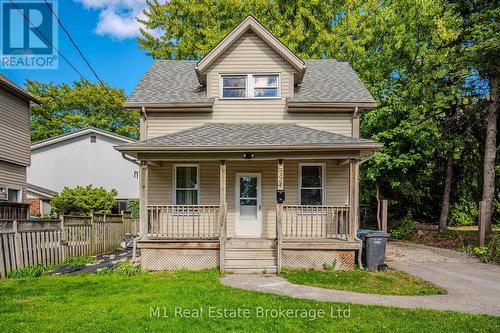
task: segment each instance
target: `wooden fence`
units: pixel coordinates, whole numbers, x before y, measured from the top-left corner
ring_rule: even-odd
[[[91,216],[62,216],[60,220],[0,220],[0,277],[5,277],[12,270],[32,265],[53,265],[63,262],[67,256],[96,255],[111,251],[120,247],[124,235],[134,227],[134,223],[129,214],[125,214],[95,214]]]

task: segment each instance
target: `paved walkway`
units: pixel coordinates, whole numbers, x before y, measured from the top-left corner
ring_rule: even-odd
[[[424,296],[388,296],[333,290],[293,284],[282,278],[275,276],[253,275],[228,275],[221,279],[223,284],[238,288],[284,295],[293,297],[323,301],[392,306],[404,308],[421,308],[456,311],[477,314],[487,314],[500,316],[500,266],[480,263],[475,259],[459,252],[403,243],[389,243],[387,262],[390,266],[420,277],[442,287],[447,290],[448,295]]]

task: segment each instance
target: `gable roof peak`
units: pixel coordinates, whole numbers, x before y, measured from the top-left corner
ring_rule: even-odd
[[[218,58],[245,33],[250,30],[256,34],[282,57],[286,61],[297,70],[298,74],[295,81],[296,85],[301,82],[305,72],[306,68],[305,62],[295,54],[275,36],[260,23],[256,18],[251,15],[249,15],[242,21],[231,31],[206,55],[199,61],[195,67],[195,70],[200,84],[204,85],[206,82],[206,73],[203,72],[211,66],[217,58]]]

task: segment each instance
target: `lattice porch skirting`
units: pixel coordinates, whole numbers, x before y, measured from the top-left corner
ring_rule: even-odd
[[[296,269],[315,269],[322,270],[324,265],[324,264],[331,265],[335,261],[335,270],[347,270],[354,269],[355,261],[355,251],[351,250],[283,250],[282,255],[282,267]]]
[[[219,250],[201,249],[141,249],[141,265],[143,269],[152,270],[168,271],[181,269],[198,270],[219,267]]]

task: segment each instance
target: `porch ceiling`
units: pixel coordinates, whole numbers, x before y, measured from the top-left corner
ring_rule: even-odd
[[[355,150],[372,151],[380,148],[382,144],[374,141],[352,137],[305,127],[290,123],[271,124],[265,123],[256,124],[246,123],[208,123],[197,127],[155,138],[114,147],[119,151],[135,156],[140,152],[237,152],[260,151],[324,151]]]

